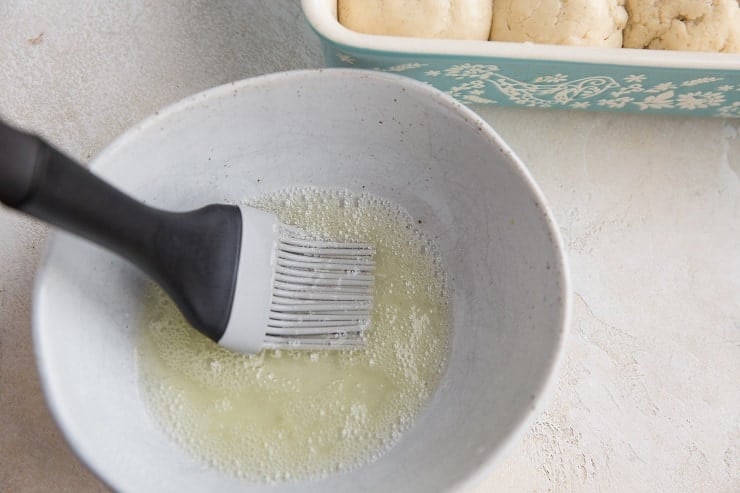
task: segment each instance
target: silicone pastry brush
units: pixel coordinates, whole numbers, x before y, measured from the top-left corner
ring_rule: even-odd
[[[363,346],[363,332],[369,327],[374,275],[374,249],[368,244],[335,242],[318,239],[298,229],[281,224],[274,214],[246,206],[213,204],[188,212],[172,212],[154,208],[137,201],[113,187],[39,138],[0,124],[0,202],[103,246],[130,261],[161,286],[173,300],[193,327],[221,345],[238,352],[255,353],[265,348],[316,349],[354,348]]]

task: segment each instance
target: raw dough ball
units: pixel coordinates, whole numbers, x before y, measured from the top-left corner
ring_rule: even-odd
[[[493,19],[490,39],[500,41],[528,41],[537,43],[611,47],[622,47],[622,32],[627,22],[627,13],[624,8],[624,0],[495,0],[493,6]]]
[[[363,33],[411,37],[461,39],[487,40],[490,32],[492,12],[492,0],[338,0],[338,21],[349,29]]]
[[[740,53],[740,8],[737,0],[681,0],[667,1],[627,0],[627,7],[630,17],[624,33],[624,47],[700,51],[714,51]]]

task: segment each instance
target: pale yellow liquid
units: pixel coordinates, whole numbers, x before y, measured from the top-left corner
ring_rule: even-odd
[[[449,336],[449,306],[444,277],[434,246],[417,230],[417,221],[387,201],[368,194],[352,194],[345,191],[302,188],[269,196],[252,204],[277,213],[283,222],[336,239],[371,242],[376,248],[376,279],[372,320],[364,349],[351,351],[264,351],[252,357],[227,351],[189,327],[169,299],[156,289],[137,345],[142,394],[156,420],[179,443],[197,457],[219,469],[250,479],[264,482],[318,477],[337,471],[350,469],[376,459],[398,441],[435,389],[444,366]]]

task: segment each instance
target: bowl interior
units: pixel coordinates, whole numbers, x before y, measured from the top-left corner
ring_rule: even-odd
[[[277,74],[221,86],[178,103],[127,132],[94,161],[93,170],[131,195],[158,207],[183,210],[214,202],[233,202],[281,188],[304,184],[372,192],[395,202],[422,221],[422,229],[437,242],[453,286],[453,338],[447,369],[431,402],[396,446],[378,461],[356,470],[309,483],[273,485],[273,491],[440,491],[462,485],[485,469],[532,415],[547,386],[559,354],[568,311],[567,276],[557,231],[534,182],[504,143],[476,115],[442,94],[420,83],[390,75],[348,70],[326,70]],[[134,347],[143,278],[131,265],[92,245],[62,233],[55,235],[37,283],[34,319],[35,341],[41,374],[50,407],[66,436],[82,459],[115,489],[127,491],[263,491],[264,485],[246,483],[208,468],[188,456],[151,421],[138,393]]]

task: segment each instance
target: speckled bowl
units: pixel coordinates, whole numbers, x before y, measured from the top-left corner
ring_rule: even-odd
[[[125,191],[153,205],[182,211],[211,202],[236,201],[273,190],[300,184],[365,190],[392,200],[423,221],[423,230],[437,241],[453,286],[453,336],[448,366],[436,393],[416,422],[391,451],[372,464],[317,481],[269,486],[246,482],[213,470],[187,455],[154,424],[139,396],[135,358],[135,334],[140,315],[142,275],[129,264],[92,245],[62,233],[54,236],[38,278],[34,309],[34,339],[43,385],[50,408],[72,447],[93,471],[117,491],[202,492],[448,491],[468,486],[487,471],[504,450],[526,427],[543,401],[561,352],[570,304],[568,277],[558,230],[540,192],[524,166],[486,123],[451,97],[419,82],[389,74],[348,70],[326,70],[276,74],[225,85],[188,98],[147,119],[114,142],[92,164],[93,170]]]

